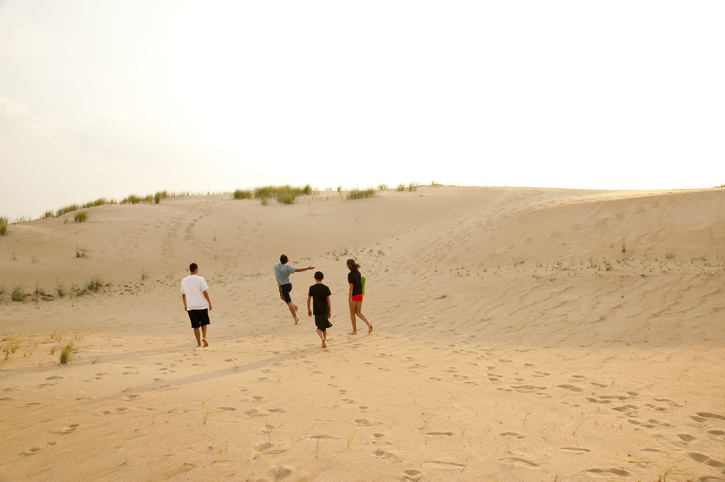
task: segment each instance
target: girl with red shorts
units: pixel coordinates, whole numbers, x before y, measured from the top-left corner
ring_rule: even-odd
[[[363,291],[362,287],[361,274],[359,270],[360,266],[352,259],[347,259],[347,267],[351,270],[348,275],[349,291],[349,303],[352,327],[352,332],[348,333],[352,335],[357,335],[356,326],[356,315],[368,325],[368,332],[371,333],[373,329],[373,326],[361,312],[361,309],[363,301]]]

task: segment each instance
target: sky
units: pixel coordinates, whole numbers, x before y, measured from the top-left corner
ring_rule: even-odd
[[[203,193],[285,184],[349,189],[404,183],[614,189],[679,189],[721,186],[725,181],[725,1],[425,1],[279,1],[275,2],[160,0],[0,0],[0,216],[34,218],[69,204],[160,191]]]

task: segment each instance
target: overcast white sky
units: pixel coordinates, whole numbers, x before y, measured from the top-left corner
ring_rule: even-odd
[[[650,189],[709,187],[725,183],[725,1],[702,1],[382,1],[108,1],[0,0],[0,216],[36,216],[64,205],[159,191],[224,191],[270,184],[361,187],[414,182],[581,188]]]

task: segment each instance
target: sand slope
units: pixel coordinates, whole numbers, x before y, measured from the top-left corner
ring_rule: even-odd
[[[291,207],[213,196],[168,198],[158,205],[109,205],[89,209],[89,221],[74,224],[73,214],[11,226],[0,242],[0,331],[9,354],[0,368],[0,417],[4,428],[0,446],[0,480],[248,480],[252,481],[463,480],[541,481],[654,480],[674,466],[667,480],[725,481],[725,262],[725,189],[660,192],[579,191],[551,189],[425,187],[415,192],[385,192],[373,199],[346,201],[336,192],[301,198]],[[313,265],[324,272],[332,293],[333,315],[327,350],[321,350],[312,320],[305,315],[297,327],[277,295],[271,266],[285,252],[294,266]],[[190,261],[198,262],[214,304],[208,349],[196,349],[178,290]],[[350,336],[345,259],[355,257],[369,281],[363,311],[376,327],[372,335]],[[293,274],[293,299],[303,312],[313,272]],[[94,276],[109,284],[96,293],[58,298],[56,287],[81,289]],[[52,300],[9,301],[14,287],[55,295]],[[67,366],[58,363],[59,348],[72,340],[81,351]]]

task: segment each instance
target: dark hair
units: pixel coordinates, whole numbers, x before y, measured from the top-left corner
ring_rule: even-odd
[[[280,262],[283,264],[286,264],[288,261],[288,257],[286,255],[282,254],[280,258]]]
[[[358,271],[360,267],[360,264],[356,263],[354,259],[348,259],[346,265],[347,263],[347,267],[352,271]]]
[[[198,265],[195,263],[191,263],[189,268],[191,273],[195,272],[198,268]]]
[[[314,275],[314,279],[319,280],[323,280],[324,278],[324,276],[322,272],[321,271],[317,271]]]

